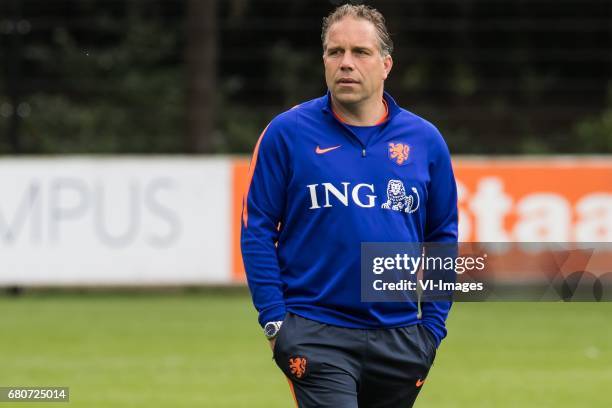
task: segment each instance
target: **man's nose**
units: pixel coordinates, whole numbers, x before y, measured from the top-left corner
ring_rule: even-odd
[[[345,52],[343,55],[341,62],[340,68],[344,70],[352,70],[354,67],[354,63],[352,54],[349,52]]]

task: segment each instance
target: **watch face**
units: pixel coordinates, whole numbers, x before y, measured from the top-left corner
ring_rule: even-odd
[[[271,337],[275,335],[278,330],[277,326],[274,323],[270,322],[271,323],[267,323],[264,328],[264,332],[267,337]]]

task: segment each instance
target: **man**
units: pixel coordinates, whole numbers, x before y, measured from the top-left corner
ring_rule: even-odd
[[[420,316],[415,302],[362,302],[360,296],[360,246],[362,242],[457,242],[456,187],[447,146],[437,129],[427,121],[401,108],[382,88],[392,68],[392,44],[382,15],[374,9],[361,5],[342,5],[324,19],[322,37],[327,95],[299,105],[275,118],[262,133],[255,148],[249,172],[249,186],[244,196],[241,245],[248,282],[261,324],[270,342],[276,363],[288,378],[298,407],[409,407],[414,403],[435,356],[436,349],[446,334],[445,321],[451,305],[447,301],[422,303]]]

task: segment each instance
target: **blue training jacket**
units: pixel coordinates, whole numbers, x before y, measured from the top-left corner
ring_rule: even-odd
[[[249,171],[249,187],[244,196],[241,238],[241,249],[249,287],[262,327],[266,322],[283,320],[287,311],[321,323],[352,328],[391,328],[423,323],[434,335],[438,345],[446,335],[445,322],[452,302],[423,302],[421,319],[417,317],[418,304],[410,302],[360,302],[360,251],[362,242],[457,242],[457,193],[449,152],[441,134],[431,123],[398,106],[388,93],[383,94],[389,114],[366,144],[332,111],[329,91],[325,96],[301,104],[275,118],[264,130],[255,148]]]

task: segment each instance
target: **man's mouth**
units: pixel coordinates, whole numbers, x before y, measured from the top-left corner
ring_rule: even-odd
[[[342,84],[355,84],[360,82],[356,80],[351,78],[341,78],[337,80],[337,83]]]

